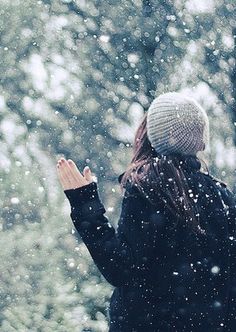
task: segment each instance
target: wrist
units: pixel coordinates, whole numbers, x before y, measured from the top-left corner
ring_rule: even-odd
[[[93,181],[87,185],[77,188],[64,190],[64,192],[70,203],[71,207],[71,215],[72,219],[81,218],[79,219],[87,218],[94,215],[98,213],[105,213],[106,211],[101,201],[100,200],[97,187],[97,183]]]
[[[82,203],[87,200],[90,199],[98,198],[97,185],[97,183],[93,181],[93,182],[90,183],[86,185],[73,189],[67,189],[63,191],[71,204],[72,205],[77,205],[78,203]]]

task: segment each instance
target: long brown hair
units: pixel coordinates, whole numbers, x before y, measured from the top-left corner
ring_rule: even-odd
[[[124,189],[128,181],[134,184],[145,196],[151,203],[155,205],[155,200],[160,198],[168,209],[176,216],[178,221],[182,220],[184,224],[196,233],[205,234],[205,231],[201,229],[199,222],[199,214],[196,205],[191,197],[188,182],[186,175],[186,162],[194,164],[200,169],[202,165],[201,160],[196,156],[185,156],[175,153],[167,155],[158,154],[152,146],[147,135],[147,125],[146,127],[147,112],[146,112],[141,123],[136,132],[133,147],[133,157],[124,174],[121,180],[121,185]],[[208,172],[209,173],[206,163],[202,160]]]

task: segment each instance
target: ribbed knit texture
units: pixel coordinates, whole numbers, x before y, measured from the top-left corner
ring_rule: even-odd
[[[209,142],[209,121],[205,111],[195,100],[180,93],[170,92],[161,95],[153,100],[148,110],[147,117],[147,133],[150,143],[157,152],[162,154],[179,153],[186,155],[196,155],[197,152],[205,149]]]

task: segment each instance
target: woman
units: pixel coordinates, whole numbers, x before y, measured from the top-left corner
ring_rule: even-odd
[[[234,303],[236,299],[236,249],[235,234],[236,203],[233,195],[224,183],[214,178],[207,172],[203,172],[197,153],[207,148],[209,137],[209,123],[206,113],[196,101],[179,93],[172,92],[161,95],[153,101],[145,115],[136,133],[133,148],[133,157],[128,169],[117,178],[125,190],[123,197],[121,214],[116,232],[105,215],[106,211],[99,197],[96,183],[93,179],[90,169],[86,166],[82,175],[72,160],[60,159],[57,164],[58,174],[65,193],[71,205],[71,219],[90,253],[95,263],[107,281],[115,287],[109,306],[109,332],[203,331],[236,331],[236,307]]]

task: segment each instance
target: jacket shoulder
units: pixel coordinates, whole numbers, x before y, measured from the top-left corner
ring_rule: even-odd
[[[220,179],[208,173],[201,172],[203,175],[209,178],[214,181],[215,184],[219,186],[222,186],[223,188],[227,188],[228,184]]]
[[[212,179],[212,180],[216,185],[218,187],[221,194],[221,196],[225,204],[229,206],[234,207],[236,210],[236,197],[234,193],[230,190],[226,182],[223,181],[209,174],[205,174],[205,176],[209,176],[207,177]]]

